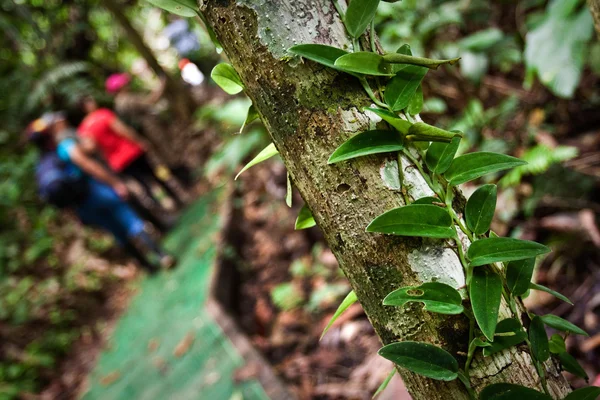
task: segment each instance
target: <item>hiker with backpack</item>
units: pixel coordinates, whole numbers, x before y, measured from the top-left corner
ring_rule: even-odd
[[[41,151],[40,161],[36,169],[36,176],[40,194],[44,200],[61,208],[69,208],[74,210],[82,223],[109,231],[121,245],[147,269],[152,272],[158,269],[157,264],[166,268],[174,266],[174,258],[162,250],[149,233],[146,225],[125,201],[129,195],[128,187],[100,163],[88,155],[74,137],[69,134],[69,126],[64,115],[60,113],[47,113],[29,125],[26,131],[28,137]]]

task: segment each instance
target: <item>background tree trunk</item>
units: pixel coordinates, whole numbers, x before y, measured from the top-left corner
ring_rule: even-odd
[[[588,4],[594,20],[594,24],[596,32],[599,38],[600,38],[600,0],[588,0],[587,2]]]
[[[294,183],[309,207],[381,340],[385,343],[404,340],[426,341],[443,347],[463,362],[468,340],[468,323],[462,316],[445,316],[422,311],[422,306],[414,303],[405,307],[383,307],[382,300],[389,292],[401,286],[436,280],[457,288],[465,285],[463,269],[455,252],[439,240],[395,237],[366,233],[365,228],[374,217],[403,204],[402,195],[388,188],[380,176],[380,167],[394,164],[397,158],[393,155],[366,157],[327,166],[327,160],[334,149],[355,133],[369,128],[375,123],[360,110],[371,103],[356,79],[314,63],[287,58],[286,49],[296,44],[319,43],[345,48],[351,47],[344,28],[331,0],[280,0],[271,2],[248,0],[200,0],[200,6],[224,47],[225,52],[240,75],[290,173]],[[471,374],[473,388],[478,391],[490,383],[510,382],[540,389],[539,379],[527,352],[516,347],[491,357],[475,359]],[[468,399],[467,391],[459,381],[444,382],[427,379],[399,368],[400,374],[414,399]],[[405,190],[415,199],[432,194],[416,168],[401,158]],[[563,398],[570,388],[551,361],[546,366],[550,390],[554,396]]]

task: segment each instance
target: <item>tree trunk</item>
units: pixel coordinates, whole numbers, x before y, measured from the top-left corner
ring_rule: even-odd
[[[391,209],[404,205],[401,193],[387,188],[380,174],[380,167],[396,163],[396,156],[371,156],[331,165],[327,165],[328,158],[337,147],[355,133],[368,129],[375,123],[360,110],[371,103],[356,79],[318,64],[287,57],[286,49],[296,44],[319,43],[344,48],[352,47],[331,0],[283,0],[273,1],[239,0],[200,0],[200,7],[222,43],[225,52],[235,67],[284,161],[295,185],[305,200],[376,331],[383,343],[407,340],[425,341],[443,347],[463,362],[468,343],[468,322],[461,316],[446,316],[422,311],[422,306],[414,304],[403,307],[383,307],[382,298],[398,287],[436,280],[458,288],[466,285],[463,269],[455,252],[439,240],[387,236],[365,232],[365,228],[373,218]],[[472,385],[477,392],[490,383],[510,382],[540,389],[540,382],[527,351],[514,347],[494,356],[476,358],[471,371]],[[428,379],[399,368],[400,374],[414,399],[468,399],[467,391],[459,381],[445,382]],[[418,171],[406,158],[401,158],[405,190],[414,199],[433,194]],[[550,390],[555,397],[564,397],[570,388],[553,363],[548,362],[546,366]]]
[[[598,36],[599,39],[600,37],[600,0],[588,0],[587,2],[594,20],[594,24],[596,32]]]
[[[118,4],[116,0],[102,0],[103,5],[111,12],[123,30],[127,38],[136,49],[157,76],[165,76],[166,80],[166,94],[170,101],[171,108],[179,120],[188,121],[194,108],[194,103],[188,91],[184,86],[181,80],[172,76],[161,66],[150,48],[147,46],[142,37],[129,20],[123,11],[123,6]]]

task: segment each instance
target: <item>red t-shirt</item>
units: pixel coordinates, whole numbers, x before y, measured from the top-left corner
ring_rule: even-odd
[[[110,166],[116,172],[120,172],[124,169],[136,159],[145,152],[141,147],[131,140],[118,134],[112,129],[111,125],[117,117],[113,112],[107,109],[98,109],[84,118],[78,129],[78,134],[83,137],[88,137],[93,139],[99,147]]]

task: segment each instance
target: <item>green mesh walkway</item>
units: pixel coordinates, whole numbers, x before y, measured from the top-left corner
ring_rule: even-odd
[[[204,309],[207,298],[212,266],[216,256],[216,241],[222,223],[218,209],[224,200],[225,190],[218,189],[201,198],[181,217],[179,226],[166,239],[166,246],[178,256],[180,262],[177,269],[144,279],[139,284],[138,290],[127,311],[118,324],[90,377],[89,391],[83,396],[85,400],[100,399],[104,400],[119,399],[205,399],[216,400],[243,399],[248,400],[268,398],[258,382],[252,380],[236,385],[232,380],[233,371],[245,362]]]

